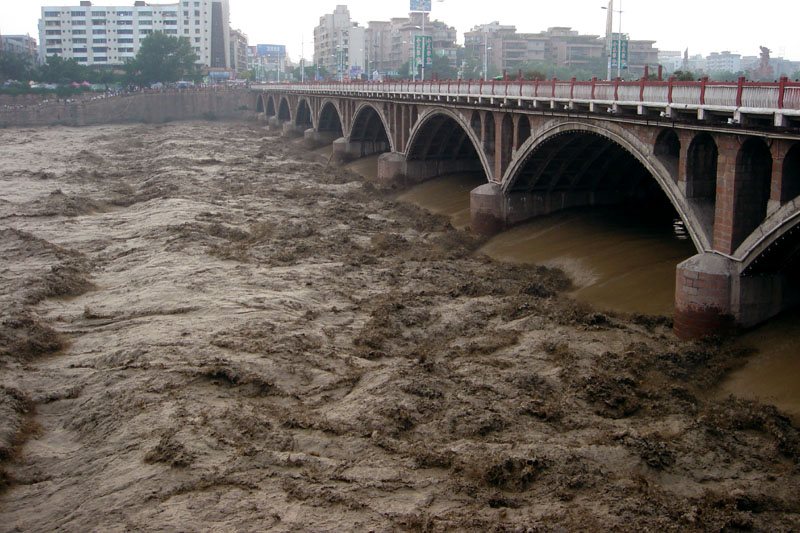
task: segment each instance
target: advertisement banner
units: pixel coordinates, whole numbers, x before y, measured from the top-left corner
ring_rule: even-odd
[[[415,36],[415,61],[416,65],[422,65],[424,59],[426,67],[432,66],[432,57],[433,53],[432,36]]]
[[[410,11],[415,12],[431,12],[431,0],[410,0]]]

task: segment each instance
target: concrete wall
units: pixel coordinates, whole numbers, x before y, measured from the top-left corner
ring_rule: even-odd
[[[246,119],[255,113],[250,92],[245,89],[222,89],[220,90],[194,90],[141,94],[113,97],[88,102],[74,103],[56,103],[26,107],[22,109],[0,110],[0,127],[65,125],[70,126],[82,126],[111,123],[139,122],[156,123],[178,120],[201,119],[214,117],[220,119]]]

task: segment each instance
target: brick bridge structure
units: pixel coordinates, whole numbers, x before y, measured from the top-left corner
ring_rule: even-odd
[[[253,107],[261,118],[287,135],[303,135],[310,146],[333,143],[333,157],[342,161],[378,153],[378,179],[386,185],[403,186],[452,172],[483,171],[487,183],[471,191],[471,227],[474,232],[493,233],[538,216],[576,206],[669,202],[683,222],[699,254],[678,265],[674,329],[679,336],[693,338],[723,331],[735,324],[748,328],[800,302],[800,84],[782,80],[771,84],[745,82],[721,83],[704,79],[698,82],[600,82],[553,81],[519,82],[414,82],[290,84],[253,87]]]

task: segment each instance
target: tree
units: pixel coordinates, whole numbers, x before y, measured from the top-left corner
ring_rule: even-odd
[[[27,62],[23,56],[7,51],[0,50],[0,82],[11,79],[16,80],[23,80],[28,78],[29,67]]]
[[[197,56],[192,48],[190,41],[186,38],[177,38],[169,36],[161,32],[154,32],[143,41],[135,58],[126,65],[126,71],[132,80],[140,84],[149,84],[157,82],[174,82],[184,78],[194,78],[197,71]]]
[[[427,67],[426,68],[426,78],[430,80],[437,76],[440,79],[456,79],[458,76],[458,69],[452,65],[449,57],[437,54],[434,54],[432,60],[432,65]]]
[[[66,59],[53,55],[47,58],[46,63],[40,66],[37,72],[32,76],[39,81],[51,83],[68,84],[72,82],[79,82],[83,81],[87,78],[88,72],[87,67],[79,65],[74,59]]]
[[[695,81],[696,77],[695,74],[689,71],[676,70],[673,74],[673,78],[677,81]]]
[[[800,80],[800,70],[797,71],[793,73],[795,74],[792,74],[791,79],[795,80],[796,81]]]

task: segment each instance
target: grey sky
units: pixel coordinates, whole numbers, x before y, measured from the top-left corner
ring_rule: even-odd
[[[799,0],[614,0],[617,10],[621,1],[623,11],[622,30],[634,39],[652,39],[660,50],[685,50],[688,46],[690,54],[727,50],[746,55],[758,55],[760,44],[771,48],[773,57],[781,56],[800,61],[800,33],[797,29],[800,12]],[[247,32],[251,44],[286,44],[291,58],[298,59],[305,40],[305,56],[311,58],[313,54],[313,29],[323,14],[332,12],[337,4],[348,5],[353,19],[365,26],[369,20],[383,20],[408,15],[409,0],[293,0],[231,0],[231,25]],[[502,24],[515,25],[519,31],[538,32],[552,26],[570,26],[582,33],[601,34],[605,32],[605,11],[600,8],[608,4],[608,0],[433,0],[432,18],[441,20],[457,28],[462,43],[464,32],[476,25],[497,20]],[[28,33],[38,37],[37,23],[41,4],[35,0],[0,0],[0,33]],[[95,5],[133,5],[133,0],[95,0]],[[78,5],[78,0],[55,0],[48,5]],[[615,15],[614,30],[619,26]],[[158,0],[150,3],[172,3]]]

